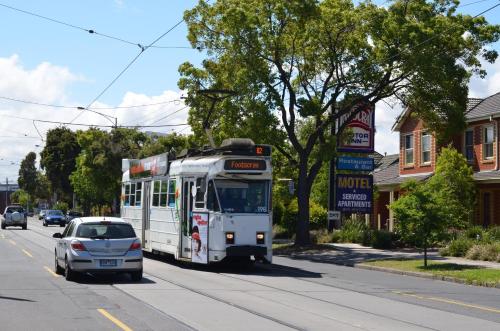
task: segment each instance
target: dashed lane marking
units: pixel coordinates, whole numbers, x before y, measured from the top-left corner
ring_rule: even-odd
[[[486,311],[500,314],[500,310],[490,307],[472,304],[467,303],[450,299],[443,298],[437,297],[426,296],[403,292],[397,291],[391,291],[394,293],[399,295],[411,297],[416,298],[422,300],[426,300],[439,302],[451,304],[460,306],[470,308]]]
[[[97,309],[99,312],[100,313],[116,325],[120,328],[125,331],[132,331],[132,329],[130,328],[125,324],[116,318],[104,309]]]
[[[9,241],[12,245],[16,246],[18,244],[13,240],[9,240]]]
[[[47,266],[44,266],[44,270],[45,269],[53,276],[57,278],[58,277],[60,277],[60,275],[56,274],[52,269]]]
[[[33,255],[29,252],[24,249],[22,249],[23,253],[30,257],[31,258],[33,258]]]

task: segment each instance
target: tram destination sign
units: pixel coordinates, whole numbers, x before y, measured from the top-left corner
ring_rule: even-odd
[[[224,164],[224,170],[237,171],[263,171],[267,168],[265,160],[245,159],[233,159],[231,160],[226,160]]]
[[[362,175],[338,174],[336,178],[336,210],[343,212],[368,214],[372,212],[373,198],[373,179],[372,175]]]
[[[342,156],[337,157],[337,170],[343,170],[366,171],[372,171],[374,168],[374,159],[366,157],[356,157]]]

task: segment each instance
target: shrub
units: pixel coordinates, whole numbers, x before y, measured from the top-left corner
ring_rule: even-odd
[[[470,227],[469,228],[465,230],[464,234],[463,234],[465,238],[475,240],[483,240],[484,236],[485,238],[485,233],[484,229],[480,226],[476,226],[478,225]]]
[[[500,254],[500,246],[499,242],[494,244],[488,244],[482,245],[481,256],[480,254],[480,259],[486,261],[493,261],[493,262],[497,260],[498,254]]]
[[[332,241],[333,233],[328,233],[327,229],[322,229],[320,230],[315,230],[311,231],[311,242],[315,244],[320,244],[331,243]]]
[[[482,245],[474,245],[467,251],[466,256],[467,259],[475,260],[479,260],[481,255],[482,249]]]
[[[453,241],[452,241],[448,247],[449,253],[452,256],[457,257],[461,257],[465,256],[468,250],[473,246],[474,242],[472,240],[464,238],[459,238]]]
[[[293,233],[297,223],[298,215],[298,205],[297,200],[295,197],[289,204],[284,206],[283,216],[280,225],[284,227],[288,232],[289,233]]]
[[[278,225],[282,224],[282,220],[284,212],[284,206],[282,202],[275,202],[273,205],[273,224]]]
[[[273,239],[287,239],[290,237],[290,233],[285,228],[278,224],[274,224],[273,227]]]
[[[499,242],[500,240],[500,226],[496,226],[489,228],[486,232],[486,234],[488,238],[491,242]]]
[[[355,219],[349,219],[345,221],[345,222],[342,228],[339,232],[339,238],[341,242],[362,243],[366,242],[369,235],[369,230],[364,221],[360,221]]]
[[[391,232],[384,230],[377,230],[371,232],[371,238],[370,242],[372,247],[374,248],[385,249],[389,249],[393,247],[394,236]]]
[[[322,229],[326,229],[327,225],[327,212],[326,208],[325,208],[319,204],[311,200],[310,203],[310,228],[313,230]]]
[[[439,249],[439,254],[442,256],[449,256],[450,254],[449,247],[447,246],[445,247],[443,247]]]

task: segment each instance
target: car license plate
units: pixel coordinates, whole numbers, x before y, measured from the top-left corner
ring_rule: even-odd
[[[113,259],[101,259],[100,262],[100,266],[103,267],[113,267],[117,265],[117,260]]]

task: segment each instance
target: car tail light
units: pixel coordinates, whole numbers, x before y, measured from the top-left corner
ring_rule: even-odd
[[[264,232],[257,232],[256,235],[256,240],[257,244],[265,244],[265,236]]]
[[[235,237],[234,232],[226,232],[226,244],[234,244],[235,242]]]
[[[140,241],[134,241],[131,245],[129,249],[130,250],[138,250],[142,248],[141,245]]]
[[[73,241],[71,244],[71,248],[76,251],[86,251],[86,249],[85,247],[81,242],[77,241]]]

